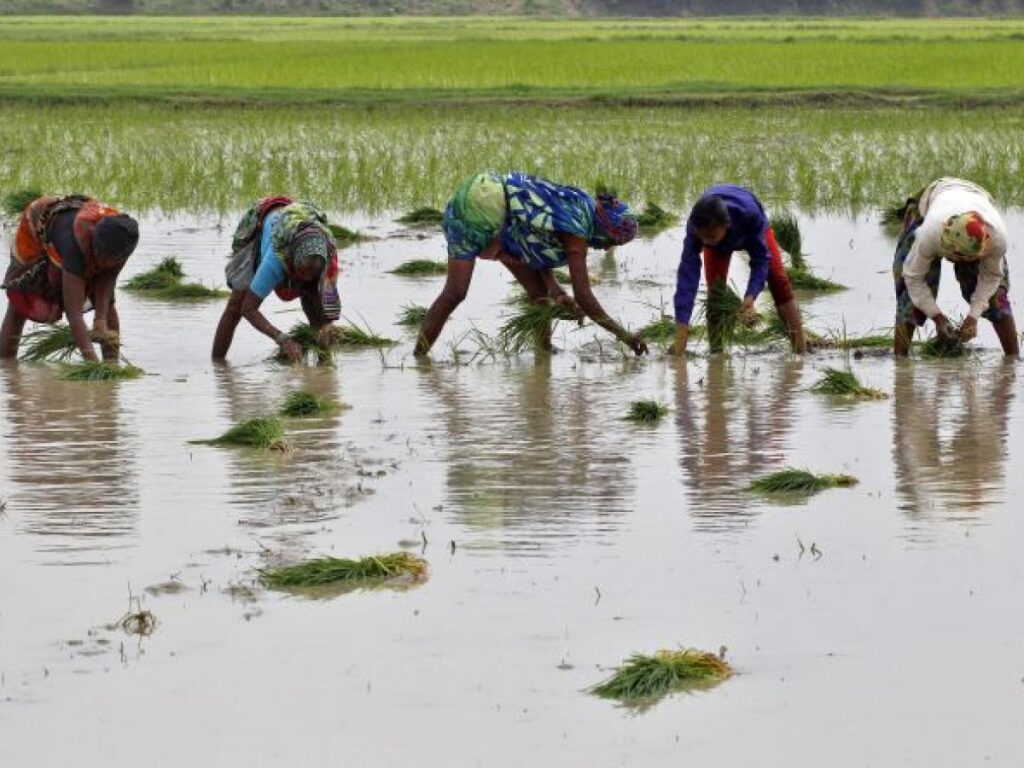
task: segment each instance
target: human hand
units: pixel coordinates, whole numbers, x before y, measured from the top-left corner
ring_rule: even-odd
[[[754,305],[755,297],[745,296],[742,303],[739,316],[742,323],[748,327],[754,325],[758,318],[758,313]]]
[[[969,316],[963,321],[958,334],[961,341],[966,342],[976,337],[977,333],[977,320],[974,316]]]
[[[935,326],[937,334],[941,337],[948,339],[953,337],[954,335],[949,322],[945,315],[940,313],[933,318],[933,322]]]
[[[573,298],[564,292],[551,297],[552,301],[558,306],[566,308],[573,316],[576,321],[582,324],[586,315]]]
[[[282,334],[283,338],[279,341],[279,345],[282,351],[291,363],[295,363],[300,362],[303,352],[301,345],[293,339]]]
[[[637,333],[626,336],[624,340],[637,357],[648,353],[649,349],[641,334]]]

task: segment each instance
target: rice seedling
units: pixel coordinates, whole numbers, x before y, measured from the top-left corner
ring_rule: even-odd
[[[772,494],[812,494],[829,488],[850,487],[856,484],[858,480],[850,475],[840,474],[832,474],[816,475],[804,469],[787,468],[781,471],[757,478],[749,485],[748,490],[759,493]]]
[[[647,399],[632,402],[628,413],[625,419],[636,423],[654,423],[660,421],[669,411],[668,407],[658,401]]]
[[[950,337],[937,334],[929,338],[920,344],[918,348],[922,357],[932,359],[946,359],[964,357],[971,349],[960,338],[955,332]]]
[[[799,268],[793,267],[786,270],[793,289],[811,292],[821,292],[828,293],[846,290],[847,286],[835,282],[827,279],[816,276],[809,268]]]
[[[534,302],[527,301],[521,305],[519,310],[509,318],[499,330],[495,338],[495,346],[508,355],[517,355],[529,349],[542,349],[549,339],[551,327],[558,320],[581,322],[576,314],[568,307],[550,301]]]
[[[403,306],[396,324],[408,327],[418,327],[422,324],[427,312],[427,308],[422,306],[412,304],[408,304]]]
[[[446,263],[428,259],[415,259],[403,263],[389,272],[392,274],[410,277],[437,276],[447,274],[447,267]]]
[[[217,438],[196,440],[189,441],[190,444],[220,446],[238,446],[255,448],[267,450],[286,450],[288,446],[284,438],[284,432],[283,425],[280,419],[275,417],[258,417],[243,422],[233,427]]]
[[[429,207],[419,207],[397,218],[396,221],[409,226],[428,227],[436,226],[440,225],[443,219],[443,212],[439,210]]]
[[[226,291],[210,288],[201,284],[184,282],[184,270],[176,258],[172,256],[164,259],[155,267],[132,277],[122,285],[123,290],[139,293],[147,297],[168,300],[184,300],[218,298],[228,295]]]
[[[637,214],[638,228],[642,234],[654,234],[674,226],[678,220],[678,214],[664,210],[658,204],[648,201],[641,212]]]
[[[361,347],[383,348],[398,343],[393,339],[376,334],[371,329],[360,327],[356,325],[334,325],[328,335],[330,348]]]
[[[821,378],[810,388],[813,393],[864,399],[886,399],[888,395],[877,389],[864,387],[852,372],[839,370],[827,366],[823,371]]]
[[[341,247],[368,239],[356,231],[334,223],[329,223],[328,228],[334,238],[337,245]]]
[[[639,332],[645,340],[657,343],[672,343],[676,337],[678,325],[673,316],[663,315],[656,320],[641,328]]]
[[[22,360],[33,362],[52,361],[67,362],[78,350],[71,328],[64,324],[43,326],[26,334],[22,337],[23,348],[20,356]]]
[[[719,351],[730,346],[736,341],[737,331],[740,326],[740,312],[742,305],[742,298],[723,281],[716,281],[708,289],[704,304],[704,310],[708,331],[709,344],[712,351]]]
[[[593,693],[603,698],[616,699],[630,705],[651,705],[670,693],[709,687],[730,677],[734,671],[719,655],[694,649],[682,649],[677,651],[661,650],[652,655],[634,654],[609,678],[591,689]]]
[[[395,340],[375,334],[372,330],[354,325],[345,325],[337,324],[328,326],[323,338],[317,329],[307,323],[298,323],[288,332],[288,336],[300,345],[305,359],[315,353],[321,362],[329,360],[331,351],[337,349],[360,347],[382,348],[396,344]],[[290,362],[282,349],[273,356],[276,361],[284,363]]]
[[[787,211],[771,216],[770,225],[775,235],[778,244],[782,250],[789,254],[792,268],[796,270],[808,270],[802,248],[802,236],[798,222],[795,216]]]
[[[2,207],[4,213],[11,217],[19,216],[29,204],[36,200],[43,195],[42,191],[36,188],[24,188],[10,192],[3,198]]]
[[[559,268],[551,270],[556,281],[561,285],[572,285],[572,279],[569,270],[564,268]],[[600,277],[591,273],[589,276],[589,281],[591,285],[599,285],[602,281]]]
[[[882,226],[891,229],[898,229],[902,227],[909,203],[905,202],[900,204],[888,206],[882,209],[880,216],[880,222]]]
[[[336,404],[328,398],[320,398],[307,391],[297,391],[289,394],[285,400],[280,410],[281,417],[299,418],[330,413],[337,409]]]
[[[355,586],[376,586],[395,579],[404,578],[420,582],[426,575],[428,562],[405,551],[366,557],[357,560],[328,557],[314,559],[289,566],[265,570],[260,573],[261,580],[269,587],[282,589],[325,586],[339,584]]]
[[[129,364],[121,365],[117,363],[108,361],[86,361],[78,363],[63,363],[59,379],[66,381],[95,381],[128,380],[139,378],[145,374],[141,369]]]

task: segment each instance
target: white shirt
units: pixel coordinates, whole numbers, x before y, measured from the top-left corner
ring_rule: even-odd
[[[1004,260],[1008,242],[1006,225],[988,193],[977,185],[961,179],[946,177],[937,180],[927,187],[918,204],[919,210],[924,219],[916,232],[916,236],[902,273],[912,304],[930,318],[942,313],[924,279],[934,261],[940,258],[939,245],[944,224],[950,217],[973,211],[979,214],[988,226],[992,240],[989,253],[980,261],[977,286],[970,300],[969,316],[978,319],[1002,281]]]

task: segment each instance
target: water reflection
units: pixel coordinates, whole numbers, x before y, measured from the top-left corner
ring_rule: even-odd
[[[1016,376],[1016,365],[1005,360],[995,366],[973,367],[970,361],[924,365],[904,361],[896,366],[893,406],[893,453],[896,475],[896,490],[902,510],[915,520],[933,516],[947,520],[974,520],[985,507],[1004,501],[1009,416]]]
[[[706,372],[697,374],[686,366],[677,366],[675,416],[680,443],[680,463],[693,517],[698,528],[706,530],[728,530],[745,524],[757,512],[750,496],[743,490],[756,475],[780,469],[794,418],[794,402],[802,372],[802,360],[794,359],[780,362],[760,361],[756,363],[716,355],[709,360]]]
[[[626,448],[607,426],[608,415],[592,384],[584,375],[553,379],[550,359],[538,358],[536,362],[488,372],[492,386],[466,389],[467,378],[436,368],[423,372],[421,383],[429,402],[437,403],[449,448],[443,463],[447,476],[446,506],[458,520],[478,532],[474,546],[494,546],[521,552],[538,549],[545,542],[616,530],[633,492],[633,480]],[[488,530],[495,538],[486,542]]]
[[[25,532],[43,537],[39,550],[61,553],[60,563],[79,564],[95,558],[95,552],[126,546],[125,537],[135,532],[139,502],[134,434],[126,434],[117,382],[62,382],[55,377],[52,366],[0,365],[0,378],[3,382],[7,455],[6,469],[10,487],[5,490],[11,510],[16,510]]]

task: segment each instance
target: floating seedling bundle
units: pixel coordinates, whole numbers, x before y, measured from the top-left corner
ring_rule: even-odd
[[[172,256],[164,259],[154,268],[136,275],[121,286],[124,290],[155,298],[166,300],[188,300],[218,298],[227,295],[225,291],[210,288],[201,284],[184,282],[184,272],[180,263]]]
[[[337,409],[336,403],[327,398],[320,398],[307,391],[297,391],[288,395],[280,411],[281,416],[296,418],[306,417],[330,413]]]
[[[857,479],[849,475],[839,474],[816,475],[804,469],[787,468],[781,471],[758,478],[751,483],[747,490],[759,493],[768,494],[812,494],[829,488],[850,487],[858,483]]]
[[[24,335],[22,341],[24,345],[20,356],[22,360],[33,362],[52,361],[67,362],[78,350],[71,328],[64,324],[42,326]]]
[[[787,272],[793,288],[806,291],[829,292],[844,290],[845,286],[817,276],[812,272],[802,249],[802,234],[796,217],[786,211],[771,218],[770,224],[780,248],[790,256],[790,266]]]
[[[262,571],[260,575],[264,584],[272,588],[292,589],[338,585],[357,587],[362,586],[379,586],[392,581],[402,579],[420,582],[427,574],[427,561],[405,552],[368,556],[357,560],[328,557],[315,559],[289,566]]]
[[[810,388],[813,393],[861,399],[885,399],[889,396],[880,390],[863,386],[853,373],[849,371],[843,371],[829,367],[823,370],[821,378]]]
[[[115,362],[105,361],[100,362],[87,360],[80,363],[63,363],[59,379],[66,381],[98,381],[127,380],[139,378],[145,374],[141,369],[129,364],[122,365]]]
[[[443,212],[439,210],[429,207],[420,207],[406,213],[395,220],[398,222],[409,226],[426,227],[439,226],[443,219]]]
[[[647,202],[643,210],[637,215],[638,228],[642,234],[655,234],[675,225],[678,220],[678,214],[664,210],[654,202]]]
[[[654,423],[660,421],[668,412],[668,407],[659,402],[650,399],[635,401],[631,405],[626,420],[638,423]]]
[[[574,321],[582,324],[582,320],[571,307],[548,300],[537,302],[528,301],[519,305],[519,310],[509,318],[496,335],[496,346],[506,354],[519,354],[529,349],[543,348],[549,339],[552,326],[556,321]]]
[[[276,417],[258,417],[241,423],[216,438],[190,441],[190,444],[196,444],[218,446],[234,446],[249,447],[267,450],[287,450],[288,446],[284,438],[283,423]]]
[[[400,325],[410,327],[417,327],[421,325],[427,313],[427,308],[422,306],[411,304],[403,306],[396,322]]]
[[[685,649],[675,651],[661,650],[651,656],[635,654],[608,679],[591,689],[594,694],[604,698],[616,699],[628,705],[650,706],[669,693],[710,687],[732,676],[733,669],[719,655],[694,649]]]
[[[447,267],[446,263],[430,259],[415,259],[403,263],[391,271],[391,274],[408,277],[417,277],[438,276],[447,274]]]
[[[328,228],[337,245],[341,247],[369,239],[358,232],[337,224],[331,223]]]

